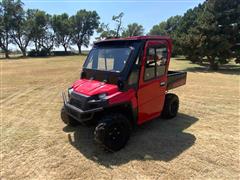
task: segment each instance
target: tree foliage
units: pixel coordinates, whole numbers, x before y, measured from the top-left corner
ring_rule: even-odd
[[[32,41],[35,47],[35,51],[37,52],[42,50],[43,49],[47,51],[49,51],[53,48],[54,44],[54,36],[53,32],[51,28],[51,16],[45,12],[37,9],[28,9],[26,13],[27,13],[29,23],[31,27],[30,28],[32,32]]]
[[[199,24],[198,17],[202,14],[203,8],[203,4],[202,6],[201,4],[196,7],[187,11],[181,19],[179,23],[179,25],[177,29],[176,40],[181,49],[182,54],[184,54],[189,59],[193,62],[200,62],[201,64],[203,56],[201,46],[201,40],[202,36],[199,30]]]
[[[202,51],[204,56],[206,56],[210,63],[212,69],[218,69],[218,64],[223,64],[228,62],[230,58],[234,58],[235,56],[232,49],[239,42],[240,38],[239,39],[240,33],[240,25],[239,21],[240,13],[240,6],[239,1],[235,0],[210,0],[205,3],[205,6],[202,14],[199,18],[199,29],[203,38],[201,40],[201,45]]]
[[[104,24],[103,22],[97,30],[98,33],[100,33],[100,36],[95,39],[99,39],[97,40],[101,39],[104,39],[112,37],[117,38],[121,37],[122,34],[121,34],[123,30],[123,26],[122,22],[123,23],[122,19],[124,15],[124,14],[122,11],[120,14],[115,16],[116,15],[112,16],[112,20],[116,23],[116,28],[114,29],[110,29],[109,24]]]
[[[149,34],[151,35],[155,35],[168,36],[172,38],[173,40],[173,50],[172,55],[174,56],[181,53],[181,50],[180,45],[178,40],[179,36],[178,29],[182,17],[180,16],[175,16],[171,17],[166,21],[161,22],[159,25],[156,25],[151,29]]]
[[[56,46],[58,46],[62,45],[64,48],[65,52],[67,52],[67,48],[71,47],[70,46],[70,43],[73,36],[73,24],[68,14],[64,13],[60,15],[54,15],[52,18],[51,23],[53,30],[55,34],[55,38]]]
[[[9,45],[12,41],[11,36],[11,30],[13,29],[13,25],[15,24],[14,20],[19,17],[15,17],[15,16],[22,6],[22,2],[19,0],[16,1],[12,0],[2,0],[0,3],[0,45],[1,49],[5,52],[5,57],[8,58],[9,58]]]
[[[15,10],[13,13],[13,18],[12,27],[10,31],[10,34],[13,41],[13,44],[17,45],[21,51],[24,57],[26,56],[26,50],[32,38],[33,32],[31,26],[32,28],[32,25],[29,18],[26,14],[22,7],[22,3],[18,3],[15,8]]]
[[[96,11],[86,11],[85,9],[77,12],[77,14],[71,17],[71,19],[73,27],[72,44],[76,44],[78,46],[79,54],[81,54],[81,46],[83,45],[86,47],[88,47],[90,39],[90,38],[93,34],[95,29],[97,29],[99,25],[99,21],[100,17],[98,15]]]
[[[217,70],[220,63],[221,64],[228,63],[230,59],[235,58],[236,62],[239,62],[240,46],[239,47],[240,39],[240,7],[239,0],[208,0],[194,8],[187,11],[182,17],[180,16],[171,17],[166,21],[162,22],[158,25],[156,25],[150,30],[150,34],[155,35],[166,35],[170,36],[173,40],[174,45],[173,54],[182,54],[184,55],[193,62],[202,63],[203,58],[207,58],[211,69]]]
[[[144,30],[142,25],[140,25],[137,23],[133,23],[128,25],[126,30],[123,31],[122,36],[125,37],[136,36],[140,36],[144,34]]]
[[[96,38],[98,40],[105,39],[109,37],[114,37],[116,33],[115,32],[115,31],[110,29],[109,24],[107,24],[101,23],[98,29],[97,28],[97,33],[100,33],[100,36]]]
[[[115,36],[116,38],[120,37],[120,34],[123,29],[122,24],[122,19],[124,15],[124,14],[122,11],[120,14],[115,16],[115,14],[112,18],[112,20],[116,22],[116,27],[115,32],[116,32]]]

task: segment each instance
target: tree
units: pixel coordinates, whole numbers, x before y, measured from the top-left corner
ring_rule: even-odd
[[[219,64],[223,64],[228,63],[230,58],[236,57],[236,54],[233,53],[232,48],[239,42],[240,38],[239,39],[240,33],[240,19],[239,21],[240,13],[240,6],[238,0],[207,0],[202,16],[200,16],[199,21],[200,26],[199,27],[200,32],[203,37],[201,42],[203,53],[207,58],[210,64],[210,68],[214,70],[218,69]]]
[[[39,39],[39,43],[41,48],[49,53],[51,53],[49,52],[53,49],[55,41],[55,37],[53,33],[48,29],[45,33],[43,37],[42,35],[42,38]]]
[[[179,37],[178,28],[182,17],[180,16],[174,16],[172,17],[171,17],[165,21],[162,22],[158,25],[153,26],[149,34],[151,35],[155,35],[168,36],[172,38],[173,40],[173,49],[172,54],[173,56],[178,54],[182,54],[181,49],[179,41]]]
[[[83,45],[86,47],[88,47],[90,39],[90,38],[93,34],[95,29],[97,29],[99,25],[99,21],[100,17],[98,15],[96,11],[86,11],[85,9],[83,10],[78,11],[76,15],[71,17],[71,18],[73,25],[73,30],[72,43],[77,45],[78,46],[79,54],[81,54],[81,46]]]
[[[70,45],[71,39],[72,41],[73,33],[73,24],[71,20],[68,15],[69,14],[64,13],[60,15],[54,15],[52,18],[51,23],[53,30],[55,34],[55,40],[56,46],[58,46],[62,45],[64,48],[65,52],[67,52],[67,49]]]
[[[44,48],[45,50],[49,51],[53,48],[54,44],[54,36],[51,26],[50,19],[51,21],[51,16],[45,12],[37,9],[28,9],[27,12],[28,19],[32,33],[32,41],[34,44],[36,52],[37,51],[39,51]]]
[[[13,41],[13,43],[17,45],[21,51],[24,57],[26,56],[26,50],[29,43],[32,38],[32,29],[31,27],[32,25],[29,20],[29,16],[26,16],[26,14],[21,5],[23,4],[18,4],[15,9],[13,16],[12,30],[10,32],[11,37]]]
[[[3,10],[1,2],[0,3],[0,51],[1,53],[5,51],[3,49],[4,43],[3,45],[4,40],[3,42],[4,32],[4,27],[3,14]]]
[[[187,58],[188,59],[194,63],[202,63],[203,59],[203,52],[201,43],[200,43],[202,38],[203,38],[199,29],[199,23],[198,19],[202,14],[204,8],[204,4],[199,4],[198,6],[192,9],[190,9],[184,14],[179,23],[179,25],[177,29],[178,33],[177,34],[178,43],[181,49],[182,54],[186,56]]]
[[[116,28],[114,29],[110,29],[109,24],[104,24],[103,22],[97,30],[97,33],[100,33],[100,36],[95,39],[99,40],[109,38],[115,37],[113,38],[119,38],[121,35],[122,29],[123,31],[122,23],[122,19],[124,15],[125,14],[121,12],[119,15],[115,16],[112,17],[112,20],[116,22]]]
[[[150,30],[150,34],[153,35],[160,35],[165,36],[170,35],[175,33],[179,25],[180,21],[182,17],[177,15],[178,16],[173,16],[168,19],[167,20],[162,22],[158,25],[152,26],[154,27]]]
[[[116,33],[115,31],[110,29],[109,26],[109,24],[107,24],[101,23],[100,27],[97,29],[97,33],[100,33],[100,36],[95,39],[99,40],[104,39],[111,37],[114,37]]]
[[[122,11],[120,14],[112,17],[112,20],[116,22],[116,26],[115,33],[116,31],[115,36],[116,38],[120,37],[120,34],[123,29],[122,26],[122,19],[124,15],[124,14]]]
[[[9,45],[11,42],[11,37],[10,33],[13,27],[14,21],[14,12],[21,8],[23,4],[22,3],[20,0],[15,1],[13,0],[2,0],[0,3],[0,41],[0,45],[1,49],[5,52],[5,57],[8,58],[9,58]]]
[[[144,31],[143,26],[136,23],[131,23],[133,24],[129,24],[126,30],[123,31],[122,36],[125,37],[135,36],[139,36],[143,35]]]
[[[154,25],[150,31],[149,34],[152,35],[157,35],[166,36],[167,35],[166,28],[166,22],[164,21],[162,22],[158,25]]]

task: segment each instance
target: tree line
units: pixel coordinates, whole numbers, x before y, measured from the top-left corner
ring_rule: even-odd
[[[83,51],[81,50],[82,46],[88,47],[90,42],[90,38],[96,30],[100,35],[97,39],[103,39],[110,36],[114,37],[143,35],[143,27],[137,23],[129,24],[127,29],[123,30],[122,21],[123,13],[112,17],[112,19],[116,24],[116,29],[110,30],[108,24],[100,24],[100,18],[96,11],[88,11],[84,9],[77,11],[76,15],[70,16],[66,13],[58,15],[51,15],[39,9],[27,9],[26,12],[23,8],[24,3],[19,0],[16,1],[12,0],[3,0],[0,3],[0,48],[5,53],[5,57],[9,59],[9,45],[12,44],[18,47],[18,49],[22,52],[23,56],[27,56],[27,48],[31,45],[35,48],[30,53],[45,54],[50,53],[53,48],[62,46],[66,53],[71,47],[71,45],[77,45],[79,54]]]
[[[19,0],[16,1],[12,0],[3,0],[0,4],[0,47],[4,52],[7,59],[9,56],[9,44],[13,44],[17,46],[21,51],[24,57],[26,54],[26,50],[30,43],[35,47],[35,52],[45,51],[46,52],[50,52],[55,45],[57,47],[62,46],[66,52],[70,45],[77,45],[80,54],[81,52],[81,45],[88,46],[90,37],[98,27],[100,18],[96,11],[79,10],[76,14],[70,17],[69,15],[65,13],[58,15],[53,15],[48,14],[44,11],[37,9],[27,9],[26,12],[23,8],[23,3]]]
[[[25,57],[27,54],[27,49],[30,45],[35,48],[30,52],[37,53],[49,54],[53,48],[62,46],[66,52],[70,49],[72,45],[76,45],[80,54],[82,46],[88,47],[90,42],[90,38],[96,31],[98,34],[97,40],[112,37],[118,38],[120,37],[137,36],[145,34],[143,26],[137,23],[128,24],[126,28],[123,27],[123,22],[124,12],[112,17],[112,20],[115,24],[115,28],[111,29],[108,24],[100,23],[100,17],[96,11],[88,11],[84,9],[80,10],[74,15],[70,16],[66,13],[58,15],[51,15],[44,11],[37,9],[23,9],[24,4],[19,0],[3,0],[0,3],[0,47],[7,59],[9,56],[9,44],[15,44]],[[173,55],[184,55],[190,60],[195,63],[201,63],[208,60],[211,69],[218,69],[219,64],[227,63],[234,58],[236,63],[240,63],[240,5],[239,0],[206,0],[205,2],[189,10],[182,16],[174,16],[152,27],[148,35],[162,35],[170,36],[173,40]]]
[[[173,48],[173,54],[180,54],[184,55],[193,62],[202,63],[206,59],[210,64],[211,69],[217,70],[220,64],[224,64],[228,62],[234,58],[236,63],[240,63],[240,0],[208,0],[203,3],[192,9],[190,9],[182,16],[175,16],[171,17],[165,21],[155,26],[151,29],[149,34],[154,35],[165,35],[170,36],[173,40],[174,45]]]

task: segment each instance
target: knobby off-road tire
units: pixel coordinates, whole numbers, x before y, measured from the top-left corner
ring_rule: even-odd
[[[166,94],[164,105],[164,107],[162,113],[162,117],[166,119],[174,118],[177,115],[179,107],[179,99],[177,95],[169,93],[170,94]]]
[[[61,118],[62,120],[66,125],[74,127],[75,126],[79,125],[80,123],[76,120],[70,116],[66,113],[64,107],[62,107],[61,112]]]
[[[107,150],[111,152],[117,151],[123,148],[126,144],[129,139],[131,130],[131,125],[128,119],[123,115],[119,113],[114,113],[107,115],[103,116],[96,127],[94,132],[95,140],[99,145],[103,147]]]

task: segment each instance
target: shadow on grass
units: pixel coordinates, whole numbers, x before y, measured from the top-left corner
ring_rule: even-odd
[[[190,61],[184,57],[174,57],[173,56],[174,60],[181,61]]]
[[[233,75],[240,75],[240,66],[238,65],[224,65],[220,66],[218,70],[216,71],[210,70],[208,65],[204,64],[206,65],[202,65],[199,67],[190,67],[183,69],[184,71],[193,72],[211,73],[219,73]]]
[[[114,153],[110,153],[105,151],[97,146],[96,145],[93,140],[93,133],[94,129],[93,127],[89,128],[90,127],[79,126],[74,128],[66,126],[63,130],[66,132],[73,132],[73,137],[69,135],[69,143],[73,146],[81,153],[87,158],[93,161],[110,168],[114,165],[119,165],[127,163],[133,160],[149,160],[170,161],[192,146],[196,140],[195,136],[189,133],[182,132],[187,128],[196,122],[198,119],[194,117],[187,115],[183,114],[179,114],[176,118],[166,121],[157,119],[138,127],[132,132],[131,137],[126,147],[119,151]]]
[[[19,56],[14,56],[9,58],[1,57],[0,56],[0,60],[10,60],[8,61],[15,60],[26,59],[29,57]]]
[[[197,64],[198,66],[187,67],[187,68],[181,70],[185,71],[194,72],[213,73],[215,72],[218,73],[226,74],[239,75],[240,73],[240,65],[238,64],[229,64],[219,65],[219,69],[216,71],[211,70],[209,67],[209,63],[205,61],[201,64],[197,63],[193,63],[187,59],[183,57],[178,57],[174,59],[177,61],[189,61],[190,64]]]

